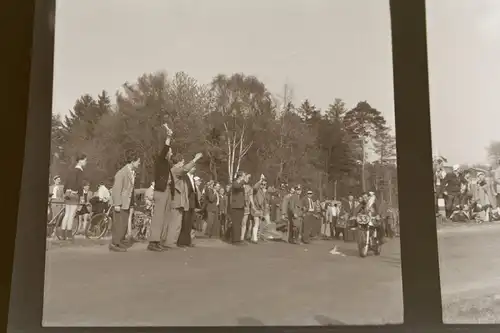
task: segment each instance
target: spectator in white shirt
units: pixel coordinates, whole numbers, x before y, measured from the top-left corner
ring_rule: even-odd
[[[333,236],[337,223],[339,212],[338,202],[332,201],[328,207],[326,211],[326,217],[327,223],[330,228],[330,236],[334,237]],[[325,235],[326,233],[326,224],[325,226]]]
[[[99,185],[98,190],[98,194],[99,200],[103,202],[108,203],[111,197],[110,191],[107,189],[103,182],[102,181]]]

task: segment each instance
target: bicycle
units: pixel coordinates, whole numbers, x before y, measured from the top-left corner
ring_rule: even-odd
[[[52,212],[51,205],[53,201],[49,200],[48,207],[48,211],[47,234],[47,238],[53,237],[55,233],[56,238],[60,240],[62,239],[61,235],[58,231],[61,227],[62,223],[66,210],[66,206],[63,206],[61,210],[54,216],[52,216]],[[83,205],[80,204],[76,214],[75,215],[72,227],[72,236],[75,236],[79,230],[80,226],[79,212]]]
[[[113,218],[112,216],[113,212],[111,204],[107,209],[100,213],[95,214],[91,217],[89,222],[84,232],[85,237],[89,239],[101,239],[111,228]]]
[[[133,215],[132,222],[132,238],[139,241],[144,241],[148,239],[150,235],[151,231],[151,223],[154,206],[153,204],[151,207],[143,207],[139,206],[137,210],[135,210]]]

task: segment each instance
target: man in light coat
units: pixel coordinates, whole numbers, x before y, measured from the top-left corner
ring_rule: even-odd
[[[127,160],[127,164],[116,173],[112,190],[112,199],[114,210],[114,214],[112,228],[111,227],[112,239],[109,248],[111,251],[118,252],[126,252],[130,244],[125,244],[123,240],[126,236],[130,211],[134,204],[134,194],[135,172],[140,164],[140,158],[134,154],[130,154]]]
[[[174,196],[172,198],[170,191],[167,192],[167,203],[169,203],[166,214],[166,224],[163,230],[160,243],[163,249],[172,249],[177,248],[177,242],[181,231],[183,214],[190,209],[187,185],[185,178],[188,172],[194,167],[196,163],[203,155],[199,152],[189,163],[185,163],[182,155],[177,154],[172,157],[171,180],[173,182],[175,190]]]

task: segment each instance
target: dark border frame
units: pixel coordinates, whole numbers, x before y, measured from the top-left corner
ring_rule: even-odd
[[[290,331],[322,331],[343,332],[348,331],[371,332],[413,331],[417,328],[423,332],[454,331],[497,332],[500,326],[494,325],[443,325],[439,273],[437,234],[435,222],[431,167],[432,162],[426,42],[425,0],[402,1],[390,0],[393,52],[396,124],[398,158],[399,202],[401,215],[404,222],[401,226],[401,250],[404,306],[404,324],[384,326],[294,327],[236,328],[242,331],[262,330],[271,332]],[[233,327],[209,328],[145,328],[45,328],[41,327],[44,279],[45,249],[45,225],[41,218],[46,212],[46,191],[49,161],[54,40],[53,17],[55,10],[55,0],[31,0],[15,1],[11,4],[18,5],[21,10],[13,14],[12,24],[27,29],[32,27],[26,24],[33,17],[33,3],[35,7],[33,36],[27,33],[20,38],[26,38],[26,45],[30,45],[33,37],[32,51],[29,47],[18,50],[22,54],[17,58],[26,60],[32,52],[31,73],[29,84],[29,109],[27,113],[26,142],[20,194],[14,264],[13,268],[8,329],[12,331],[82,332],[93,331],[147,332],[204,330],[213,332],[232,331]],[[27,92],[26,82],[22,82],[19,92]],[[414,211],[414,204],[417,200],[421,209]],[[11,71],[19,79],[18,67]],[[15,233],[11,233],[13,245]],[[15,14],[20,14],[17,22]],[[23,122],[23,113],[19,117]]]

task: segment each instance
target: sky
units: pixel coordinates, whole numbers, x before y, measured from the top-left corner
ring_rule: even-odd
[[[182,70],[202,83],[208,83],[219,73],[230,75],[237,72],[258,76],[273,94],[281,94],[285,82],[293,87],[295,103],[299,103],[307,98],[318,107],[324,109],[337,98],[342,98],[350,108],[360,101],[365,100],[382,112],[392,127],[394,122],[393,79],[389,2],[360,0],[258,0],[246,1],[224,0],[197,1],[193,0],[58,0],[56,18],[53,112],[66,114],[80,96],[86,93],[96,95],[104,89],[113,95],[124,82],[134,82],[141,74],[164,70],[171,74]],[[434,0],[428,2],[428,37],[433,146],[453,163],[481,162],[486,158],[485,146],[492,140],[500,140],[496,124],[500,124],[500,114],[491,108],[499,81],[500,66],[493,59],[500,59],[500,2],[495,0]]]
[[[486,146],[493,141],[500,141],[500,113],[495,106],[500,94],[500,1],[494,0],[427,0],[427,31],[432,138],[434,147],[452,163],[478,163],[487,161]]]

